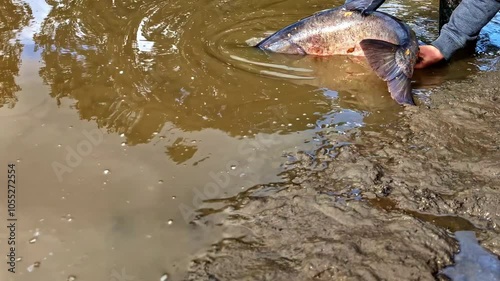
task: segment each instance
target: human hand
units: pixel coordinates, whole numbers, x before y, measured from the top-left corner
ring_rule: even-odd
[[[418,56],[418,60],[415,66],[416,70],[417,69],[425,68],[439,62],[444,59],[444,57],[439,50],[435,47],[431,45],[423,45],[425,46],[420,46],[420,50]]]

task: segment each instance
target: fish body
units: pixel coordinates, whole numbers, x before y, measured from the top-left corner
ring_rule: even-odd
[[[398,19],[388,14],[368,9],[356,4],[362,2],[377,8],[380,4],[380,0],[373,5],[373,1],[354,0],[347,2],[344,6],[319,12],[281,29],[255,46],[266,51],[297,55],[313,55],[322,56],[341,55],[364,56],[372,68],[380,78],[387,82],[392,98],[401,104],[414,104],[413,98],[411,94],[411,79],[419,51],[417,38],[409,26]],[[348,8],[347,5],[353,5],[358,8]]]

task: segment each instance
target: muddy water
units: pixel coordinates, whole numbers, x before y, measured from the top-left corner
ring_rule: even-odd
[[[316,11],[338,5],[341,1],[129,1],[7,1],[0,3],[0,59],[0,86],[1,166],[13,162],[17,167],[17,255],[16,274],[7,273],[2,265],[1,280],[64,280],[75,276],[79,280],[158,280],[164,273],[175,281],[185,275],[190,260],[220,240],[228,226],[220,221],[229,214],[234,218],[248,195],[264,197],[276,191],[278,185],[258,186],[264,184],[285,182],[290,178],[283,174],[285,161],[298,161],[293,155],[299,151],[336,157],[336,149],[352,141],[341,137],[361,129],[378,133],[401,116],[403,110],[388,97],[385,84],[368,71],[363,63],[347,58],[301,58],[264,54],[248,45],[283,26]],[[415,88],[420,102],[428,102],[429,90],[446,80],[461,79],[479,71],[493,69],[495,37],[484,36],[476,57],[460,60],[447,67],[415,73]],[[437,1],[391,1],[382,8],[408,21],[423,41],[431,41],[437,34]],[[6,233],[0,232],[0,251],[7,253]],[[325,160],[310,164],[314,171],[327,167]],[[6,208],[2,202],[1,218],[5,222]]]

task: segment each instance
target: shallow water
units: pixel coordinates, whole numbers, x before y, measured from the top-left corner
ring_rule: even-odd
[[[204,227],[195,231],[189,223],[204,200],[230,197],[257,184],[282,181],[284,154],[300,150],[312,150],[325,144],[324,134],[341,135],[354,128],[378,131],[389,122],[398,118],[401,108],[389,98],[384,81],[380,81],[362,65],[349,58],[299,58],[266,54],[250,47],[248,43],[316,11],[338,5],[341,1],[182,1],[139,0],[135,1],[14,1],[9,0],[0,2],[0,88],[1,164],[16,163],[18,172],[18,256],[23,258],[18,262],[16,276],[1,271],[2,280],[29,280],[64,279],[71,276],[91,280],[119,280],[131,276],[143,279],[158,279],[165,273],[172,277],[182,276],[193,255],[218,240],[221,229],[208,219]],[[451,79],[462,79],[473,73],[491,69],[499,39],[491,35],[500,28],[497,20],[489,27],[489,36],[483,36],[476,56],[454,62],[452,66],[417,72],[415,76],[415,91],[424,103],[431,87]],[[381,8],[406,20],[424,41],[431,41],[437,34],[437,1],[391,1]],[[6,252],[5,233],[0,233],[1,251]]]
[[[451,278],[452,281],[481,280],[487,280],[496,281],[500,280],[500,261],[498,257],[485,250],[479,245],[474,233],[469,231],[459,231],[454,234],[460,245],[460,252],[455,257],[455,265],[444,269],[442,273]]]

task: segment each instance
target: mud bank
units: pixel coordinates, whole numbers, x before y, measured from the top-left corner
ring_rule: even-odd
[[[324,146],[316,151],[289,156],[283,172],[284,183],[255,187],[235,197],[213,202],[221,212],[212,212],[207,216],[202,215],[192,223],[199,229],[213,220],[225,230],[225,238],[215,243],[212,248],[192,261],[187,280],[447,280],[438,272],[453,261],[453,257],[459,247],[452,233],[459,230],[474,230],[482,246],[496,254],[500,254],[500,125],[499,72],[491,72],[460,82],[448,82],[433,91],[429,103],[405,109],[399,121],[377,130],[360,130],[344,136],[321,136]]]

